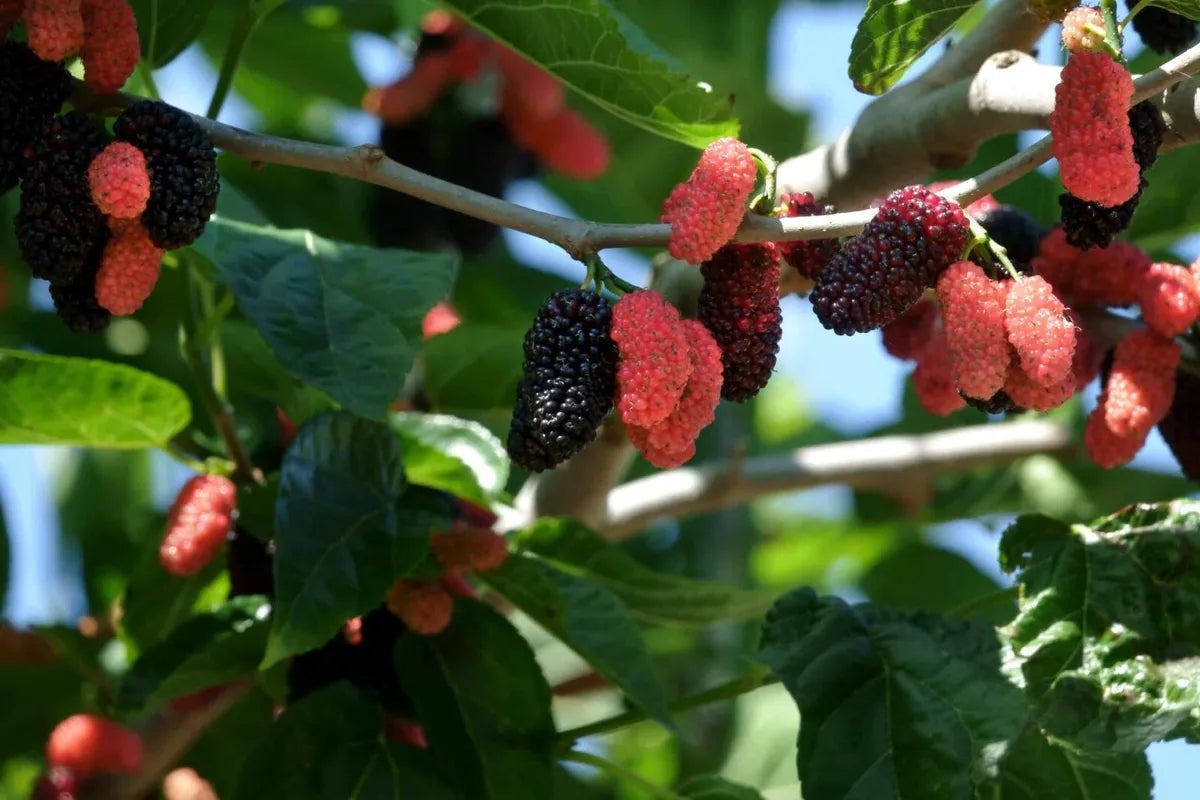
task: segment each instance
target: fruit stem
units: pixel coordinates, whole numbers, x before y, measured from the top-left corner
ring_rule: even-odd
[[[619,296],[632,292],[640,291],[641,287],[630,283],[619,277],[607,267],[597,253],[593,252],[585,256],[584,261],[588,268],[588,274],[595,282],[597,291],[601,291],[606,287],[615,294]],[[586,289],[587,279],[581,287]]]
[[[754,158],[758,172],[764,176],[764,186],[762,192],[751,201],[751,208],[764,216],[770,216],[773,210],[776,195],[778,162],[770,155],[756,148],[748,148]]]
[[[1122,56],[1121,26],[1117,22],[1117,13],[1116,0],[1101,0],[1101,8],[1105,24],[1105,37],[1104,42],[1105,48],[1114,59],[1120,60]]]
[[[968,244],[963,259],[979,244],[985,243],[997,260],[1005,269],[1013,280],[1019,280],[1022,276],[1009,259],[1005,248],[989,236],[987,232],[974,218],[968,217],[969,223],[969,229],[973,238]]]
[[[625,782],[640,789],[642,793],[650,797],[662,800],[684,800],[681,796],[665,788],[651,782],[634,772],[618,764],[590,753],[579,751],[571,751],[561,756],[562,760],[569,761],[594,767],[617,779]]]

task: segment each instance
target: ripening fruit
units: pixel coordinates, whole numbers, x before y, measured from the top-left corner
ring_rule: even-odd
[[[1112,368],[1105,386],[1106,401],[1104,405],[1105,423],[1112,432],[1121,437],[1144,436],[1168,413],[1172,403],[1175,384],[1175,373],[1181,357],[1181,346],[1173,340],[1148,329],[1139,329],[1125,337],[1116,347]]]
[[[95,282],[95,294],[97,303],[115,316],[130,315],[139,309],[152,292],[158,280],[164,251],[154,245],[139,219],[118,220],[110,220],[112,235],[105,248]]]
[[[393,586],[388,595],[386,604],[389,611],[403,621],[407,627],[416,633],[424,635],[435,635],[443,631],[451,622],[454,599],[438,581],[399,580]]]
[[[1139,301],[1143,318],[1150,327],[1164,336],[1170,337],[1183,333],[1195,323],[1200,313],[1200,277],[1194,269],[1168,263],[1153,263],[1143,275]]]
[[[1076,328],[1073,321],[1067,316],[1067,309],[1055,294],[1051,285],[1039,276],[1031,276],[1014,282],[1007,294],[1005,320],[1009,340],[1019,358],[1022,369],[1037,384],[1047,387],[1060,383],[1071,369],[1076,345]]]
[[[938,328],[922,351],[911,377],[916,396],[922,407],[931,413],[944,417],[965,406],[965,402],[955,386],[952,370],[950,350],[946,335],[942,330]]]
[[[118,91],[132,74],[141,57],[137,22],[132,8],[126,0],[83,0],[83,14],[85,38],[81,51],[85,72],[85,80],[89,87],[99,94],[109,94]]]
[[[956,386],[968,397],[986,400],[1003,388],[1012,357],[1005,322],[1005,303],[1011,282],[992,281],[980,266],[968,261],[956,262],[944,272],[937,286],[944,330],[951,356],[951,368]]]
[[[141,769],[143,758],[143,743],[136,732],[112,720],[88,714],[76,714],[65,719],[56,726],[50,734],[46,746],[46,760],[51,766],[70,768],[80,777],[105,772],[136,773]]]
[[[22,15],[25,23],[27,43],[36,55],[44,61],[58,62],[78,53],[84,41],[84,23],[81,4],[81,0],[24,0]]]
[[[487,528],[476,527],[464,522],[455,522],[449,531],[433,532],[430,537],[430,549],[438,563],[447,571],[477,572],[497,569],[504,563],[509,554],[507,542],[503,536]]]
[[[627,293],[613,306],[611,336],[616,345],[618,354],[616,378],[616,406],[621,419],[628,425],[650,426],[666,418],[678,403],[692,370],[688,343],[678,310],[656,290],[646,290]]]
[[[802,275],[808,278],[814,278],[837,251],[839,241],[835,238],[821,239],[776,243],[776,247],[782,258]],[[812,193],[779,194],[778,202],[783,208],[776,216],[785,217],[817,216],[834,213],[835,208],[817,202]]]
[[[1103,15],[1100,8],[1082,5],[1067,13],[1062,22],[1062,43],[1064,48],[1073,53],[1095,51],[1103,45],[1105,34],[1105,25]]]
[[[697,165],[686,182],[677,185],[664,202],[661,222],[672,225],[668,250],[673,257],[697,265],[704,263],[733,238],[744,216],[746,203],[755,184],[757,169],[753,156],[745,144],[735,138],[725,137],[710,143],[702,153]]]
[[[168,513],[166,531],[159,552],[161,566],[172,575],[184,577],[197,573],[210,563],[222,546],[232,526],[232,517],[236,508],[237,494],[235,485],[227,478],[216,475],[198,475],[189,480],[180,491]]]
[[[150,194],[150,180],[144,155],[137,147],[125,142],[112,142],[94,158],[88,168],[88,179],[92,200],[103,214],[120,219],[129,219],[137,217],[145,210]]]
[[[938,305],[935,301],[923,298],[898,318],[882,328],[882,338],[886,352],[895,358],[902,360],[917,360],[923,350],[938,329],[939,315]]]

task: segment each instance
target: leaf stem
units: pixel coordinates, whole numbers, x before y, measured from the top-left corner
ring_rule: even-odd
[[[583,259],[588,268],[588,279],[594,280],[598,291],[606,287],[616,294],[620,295],[641,290],[641,287],[628,282],[618,276],[607,267],[596,252],[590,252]],[[586,279],[581,289],[587,285]]]
[[[1014,585],[993,591],[967,601],[946,612],[946,616],[955,619],[965,619],[975,616],[980,612],[991,608],[1007,600],[1016,599],[1019,595],[1019,589],[1018,585]]]
[[[199,473],[208,472],[208,467],[205,463],[195,459],[169,445],[165,445],[158,448],[165,454],[177,462],[187,467],[193,471]]]
[[[1129,25],[1133,18],[1145,8],[1153,3],[1153,0],[1139,0],[1130,10],[1127,16],[1120,22],[1119,27],[1122,31]]]
[[[620,780],[635,786],[652,797],[664,800],[684,800],[681,796],[665,788],[651,782],[629,769],[606,759],[589,753],[573,750],[561,756],[562,760],[588,765],[603,771]]]
[[[223,57],[216,84],[205,116],[213,120],[217,119],[232,87],[232,83],[247,43],[257,26],[269,13],[282,4],[282,0],[265,0],[259,3],[247,3],[243,8],[230,33]]]

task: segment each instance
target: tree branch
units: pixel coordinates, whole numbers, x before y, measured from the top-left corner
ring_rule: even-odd
[[[735,462],[717,462],[663,472],[619,486],[608,495],[607,520],[600,530],[610,539],[626,538],[656,520],[696,514],[738,505],[766,495],[831,484],[890,491],[943,474],[962,471],[979,465],[1007,463],[1034,454],[1069,456],[1077,451],[1069,428],[1043,419],[980,425],[921,435],[887,436],[800,448],[787,453],[766,455]]]

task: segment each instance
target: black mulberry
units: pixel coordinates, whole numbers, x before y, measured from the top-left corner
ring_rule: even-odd
[[[910,186],[893,192],[883,201],[875,217],[860,234],[848,240],[819,274],[816,285],[810,296],[814,310],[823,325],[841,336],[868,331],[884,326],[899,317],[919,299],[924,290],[933,286],[944,269],[960,258],[967,239],[967,222],[960,206],[921,186]]]
[[[554,293],[540,309],[524,339],[524,374],[514,410],[514,420],[508,439],[508,450],[515,463],[529,470],[538,471],[554,467],[571,457],[594,439],[599,426],[613,406],[617,357],[615,344],[611,339],[611,310],[607,301],[598,293],[577,289],[567,289]]]
[[[108,238],[108,233],[106,228],[79,271],[72,280],[64,283],[50,283],[50,293],[56,312],[70,330],[77,333],[94,333],[102,331],[108,326],[111,319],[110,312],[98,305],[95,295],[95,278],[100,266],[104,248]]]
[[[985,230],[990,238],[1005,248],[1007,256],[1013,264],[1022,274],[1031,275],[1033,271],[1031,265],[1033,259],[1038,253],[1040,242],[1044,232],[1033,217],[1023,209],[1013,206],[1002,204],[974,215],[975,219]],[[995,279],[1006,277],[1006,275],[993,274],[989,276]]]
[[[837,251],[839,241],[835,238],[788,242],[782,242],[777,244],[781,257],[802,275],[809,278],[814,278]],[[835,207],[817,203],[812,193],[781,194],[778,199],[785,207],[780,217],[816,216],[834,213]]]
[[[1018,414],[1023,413],[1027,410],[1018,406],[1004,390],[999,390],[989,398],[983,400],[971,397],[959,391],[960,397],[971,407],[988,414]]]
[[[1176,374],[1175,392],[1169,412],[1158,424],[1159,430],[1178,462],[1185,476],[1194,482],[1200,483],[1200,417],[1196,414],[1200,406],[1200,377],[1179,369]]]
[[[1187,17],[1156,6],[1145,6],[1132,18],[1132,26],[1145,45],[1158,53],[1169,54],[1181,53],[1197,38],[1197,23]],[[1127,0],[1127,6],[1135,5]]]
[[[778,290],[780,277],[779,252],[772,244],[732,244],[723,247],[700,267],[705,280],[699,299],[699,320],[712,334],[721,349],[724,374],[721,396],[735,402],[742,402],[755,396],[767,383],[774,369],[782,333]]]
[[[166,249],[176,249],[190,244],[199,237],[215,208],[220,186],[212,140],[189,115],[162,102],[147,100],[138,102],[120,115],[114,125],[115,138],[133,144],[145,154],[151,182],[150,198],[141,219],[154,245]]]
[[[17,185],[26,167],[24,152],[39,131],[59,109],[70,93],[70,75],[61,63],[41,61],[23,42],[6,42],[0,45],[0,194],[7,192]]]

